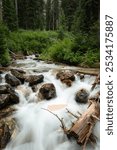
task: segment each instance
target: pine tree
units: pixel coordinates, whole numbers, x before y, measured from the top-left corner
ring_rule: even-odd
[[[15,6],[15,1],[13,0],[3,0],[3,19],[4,23],[8,26],[10,30],[14,30],[17,29],[17,20]]]
[[[18,8],[19,14],[18,12],[19,20],[19,25],[21,28],[28,29],[38,29],[42,30],[44,27],[44,7],[45,3],[44,5],[44,0],[26,0],[22,2],[22,0],[19,0],[18,4]]]
[[[2,21],[2,0],[0,0],[0,21]]]
[[[76,11],[78,3],[78,0],[62,0],[61,6],[63,10],[65,15],[66,23],[68,31],[71,31],[72,25],[73,25],[74,15]]]
[[[58,29],[59,21],[59,0],[53,0],[52,3],[52,28],[53,30],[57,30]]]
[[[51,9],[51,0],[47,0],[46,7],[46,30],[50,30],[51,28],[51,12],[52,14]]]
[[[77,8],[77,10],[75,16],[74,24],[75,24],[74,28],[76,32],[84,32],[89,33],[91,28],[95,23],[98,19],[99,21],[100,5],[100,1],[98,0],[79,0],[79,4]]]

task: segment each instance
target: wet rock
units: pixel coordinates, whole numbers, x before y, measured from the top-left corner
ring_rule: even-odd
[[[87,103],[88,101],[89,93],[86,89],[83,89],[79,90],[76,94],[75,98],[76,102],[83,103]]]
[[[3,84],[5,85],[0,85],[0,94],[8,94],[11,89],[11,86],[8,84]]]
[[[3,108],[8,106],[11,105],[19,103],[19,97],[17,93],[12,89],[10,85],[6,84],[7,85],[0,85],[0,109],[4,109]]]
[[[5,73],[1,70],[0,70],[0,74]]]
[[[16,130],[16,124],[14,120],[12,119],[4,119],[0,120],[0,149],[1,149],[5,148],[8,143]]]
[[[25,74],[27,73],[23,70],[21,69],[11,69],[11,71],[14,70],[20,73]]]
[[[72,81],[70,80],[63,80],[62,83],[64,83],[69,87],[73,86],[72,85]]]
[[[10,97],[10,104],[18,104],[19,102],[19,97],[17,93],[13,90],[11,90],[9,91]]]
[[[5,108],[0,110],[0,119],[1,119],[11,116],[13,113],[14,112],[17,110],[12,106],[9,106]]]
[[[1,109],[7,106],[8,104],[9,106],[9,98],[10,100],[9,94],[0,94],[0,109]]]
[[[32,86],[37,84],[43,82],[44,76],[42,75],[31,75],[27,77],[25,81],[28,82],[29,82],[29,86]]]
[[[50,83],[49,83],[42,85],[40,89],[39,90],[39,94],[38,94],[40,99],[44,99],[49,100],[52,98],[56,97],[56,90],[54,84]]]
[[[56,78],[59,79],[64,83],[69,86],[71,86],[73,81],[75,81],[75,77],[73,72],[68,70],[63,70],[65,71],[60,71],[56,74]]]
[[[76,80],[75,79],[74,73],[68,70],[63,70],[65,71],[60,71],[56,74],[56,78],[62,80],[60,81],[67,79],[71,80],[72,81]]]
[[[33,85],[32,88],[33,92],[37,92],[38,88],[37,85]]]
[[[10,105],[11,105],[19,103],[19,99],[18,95],[14,92],[15,93],[7,94],[0,94],[0,109],[2,109]]]
[[[22,73],[21,70],[19,72],[18,69],[11,69],[11,71],[12,75],[13,75],[18,79],[22,82],[20,83],[24,83],[25,79],[26,78],[24,74],[26,73]]]
[[[15,76],[8,74],[6,74],[5,77],[6,82],[12,86],[17,86],[21,84],[20,80],[15,77]]]
[[[85,75],[84,77],[84,74],[80,74],[79,76],[81,80],[84,79]]]

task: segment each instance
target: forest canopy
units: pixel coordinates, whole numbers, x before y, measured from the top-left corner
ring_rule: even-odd
[[[0,64],[4,66],[10,62],[10,58],[9,51],[20,53],[27,54],[39,53],[41,59],[45,60],[49,60],[67,63],[71,65],[89,66],[94,67],[99,67],[99,53],[100,53],[99,49],[100,45],[99,40],[100,33],[99,32],[100,0],[0,0],[0,53],[2,53],[0,60]]]

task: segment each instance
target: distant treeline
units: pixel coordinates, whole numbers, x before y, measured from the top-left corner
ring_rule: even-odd
[[[31,29],[50,30],[56,30],[62,28],[65,30],[77,32],[90,32],[95,24],[99,21],[100,4],[99,0],[0,0],[1,1],[2,1],[2,16],[4,23],[8,26],[10,30],[14,30],[19,28],[24,29]]]

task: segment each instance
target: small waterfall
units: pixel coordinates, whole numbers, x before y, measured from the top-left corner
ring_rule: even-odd
[[[94,76],[85,75],[85,76],[84,80],[80,81],[79,77],[75,76],[76,80],[75,81],[71,87],[68,87],[64,84],[57,80],[53,72],[53,70],[57,68],[58,69],[65,67],[53,64],[47,64],[43,62],[39,62],[32,60],[29,56],[28,59],[24,60],[18,60],[17,62],[17,66],[19,66],[28,72],[28,73],[33,74],[41,74],[38,71],[42,70],[46,69],[45,70],[49,68],[49,71],[41,73],[44,75],[44,82],[47,83],[52,83],[54,84],[56,89],[57,97],[52,99],[49,101],[43,100],[45,101],[38,102],[38,90],[37,92],[33,92],[31,88],[26,84],[20,86],[16,88],[16,91],[19,95],[20,99],[20,103],[16,106],[17,110],[13,117],[15,118],[18,124],[18,129],[16,135],[16,137],[12,138],[12,139],[5,149],[6,150],[64,150],[80,150],[83,148],[77,144],[75,140],[68,140],[68,139],[60,127],[61,124],[59,120],[53,115],[47,111],[41,108],[49,109],[47,108],[61,105],[59,106],[61,107],[57,109],[53,109],[53,112],[59,116],[59,117],[64,119],[65,124],[68,129],[71,125],[71,121],[75,121],[76,119],[72,116],[71,116],[67,113],[66,108],[67,108],[72,112],[76,114],[77,114],[77,112],[83,113],[87,108],[87,104],[80,104],[76,103],[75,99],[75,94],[79,89],[84,88],[90,92],[90,96],[95,95],[96,92],[99,91],[99,87],[97,86],[95,90],[91,92],[90,90],[91,88],[92,83],[94,82],[95,78]],[[90,146],[92,145],[87,145],[87,150],[99,150],[99,143],[100,134],[99,136],[100,131],[99,127],[100,125],[98,121],[96,125],[94,128],[94,135],[96,135],[97,139],[97,143],[95,147]],[[38,70],[36,71],[38,72],[34,72],[34,70]],[[65,68],[69,69],[69,67]]]

